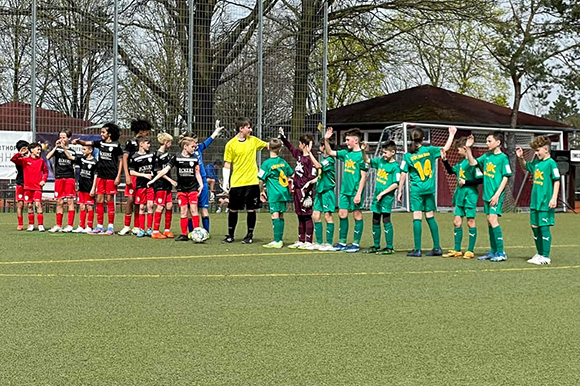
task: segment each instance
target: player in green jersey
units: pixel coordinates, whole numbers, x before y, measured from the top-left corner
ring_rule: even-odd
[[[316,192],[314,200],[313,213],[314,229],[316,240],[312,248],[313,250],[328,251],[336,251],[333,245],[334,227],[333,214],[336,208],[336,197],[334,189],[336,184],[336,169],[335,160],[333,157],[326,155],[324,142],[320,142],[319,150],[323,157],[320,162],[321,166],[318,177],[316,187]],[[324,214],[324,218],[326,222],[326,243],[324,243],[323,233],[322,214]]]
[[[348,150],[335,151],[331,149],[329,139],[333,134],[333,130],[330,126],[326,131],[324,137],[326,154],[339,159],[344,162],[343,172],[339,200],[339,216],[340,220],[339,229],[339,233],[340,241],[334,246],[339,250],[354,253],[360,251],[360,242],[364,226],[362,211],[363,207],[363,196],[367,175],[368,166],[365,164],[361,144],[362,135],[360,129],[356,128],[348,130],[345,134],[345,140]],[[355,223],[353,244],[347,246],[346,241],[349,227],[348,218],[349,212],[353,212]]]
[[[283,215],[286,211],[287,202],[292,200],[290,192],[288,179],[293,173],[292,169],[285,160],[278,156],[282,148],[282,140],[275,138],[269,141],[270,158],[262,163],[258,176],[260,180],[260,187],[261,193],[260,198],[262,202],[268,202],[272,219],[274,240],[262,247],[279,249],[283,247],[284,220]]]
[[[483,174],[483,191],[484,211],[487,217],[491,252],[477,258],[480,260],[489,260],[493,262],[499,262],[507,260],[507,256],[504,250],[504,243],[502,231],[498,221],[502,214],[502,207],[505,190],[508,180],[512,173],[507,155],[501,151],[501,145],[503,141],[503,136],[501,132],[497,131],[487,135],[486,142],[489,151],[476,159],[473,156],[471,149],[474,142],[474,136],[469,136],[466,142],[466,154],[470,165],[481,167]]]
[[[435,198],[436,187],[435,182],[435,172],[437,165],[437,160],[440,156],[441,147],[423,145],[424,133],[420,128],[414,128],[411,133],[411,141],[408,152],[404,156],[401,165],[401,176],[399,184],[398,201],[402,202],[402,192],[408,173],[410,182],[410,203],[413,219],[414,249],[406,255],[412,257],[421,257],[422,219],[424,213],[433,241],[433,249],[425,255],[430,256],[441,256],[443,253],[440,246],[439,230],[434,215],[436,209]],[[446,152],[450,148],[457,129],[449,126],[449,136],[443,148]]]
[[[477,229],[475,221],[477,201],[479,196],[478,185],[482,183],[483,174],[478,167],[469,165],[469,162],[466,157],[466,151],[465,146],[467,138],[462,137],[454,141],[454,146],[462,160],[451,168],[447,158],[446,154],[442,149],[441,154],[441,158],[448,174],[457,176],[457,184],[453,198],[453,205],[455,206],[454,229],[454,248],[442,257],[449,257],[469,259],[474,258],[474,251],[477,235]],[[461,248],[463,233],[462,223],[463,217],[467,217],[467,222],[469,238],[469,244],[465,254],[462,253]]]
[[[370,159],[365,155],[365,162],[369,163],[371,168],[375,168],[377,171],[376,175],[374,195],[371,207],[373,214],[373,246],[364,251],[365,253],[388,254],[392,254],[395,252],[393,246],[394,231],[391,221],[391,213],[396,189],[398,189],[400,177],[400,171],[399,164],[395,161],[396,149],[396,145],[394,141],[387,141],[381,147],[382,153],[382,157]],[[383,217],[383,228],[385,236],[386,248],[380,250],[381,231],[380,222]]]
[[[550,146],[551,142],[549,138],[543,136],[539,136],[534,139],[531,146],[535,151],[537,158],[530,162],[526,162],[523,156],[523,151],[521,147],[516,148],[516,153],[519,163],[523,170],[533,173],[533,183],[531,200],[530,205],[530,221],[537,251],[537,253],[530,259],[526,261],[529,263],[540,265],[551,263],[550,253],[552,237],[551,236],[550,226],[554,226],[555,209],[557,205],[557,201],[560,185],[560,175],[557,163],[550,157]]]

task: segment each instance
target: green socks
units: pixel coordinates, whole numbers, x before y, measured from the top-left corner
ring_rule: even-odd
[[[432,217],[426,219],[430,230],[433,241],[433,249],[440,249],[440,242],[439,231],[437,223],[434,217]]]
[[[468,228],[469,236],[469,243],[467,251],[472,252],[474,252],[477,236],[477,228],[475,227],[473,228]]]
[[[272,219],[273,225],[274,241],[278,242],[282,240],[283,239],[284,227],[284,220],[282,219]]]
[[[413,228],[414,246],[414,250],[421,250],[421,246],[422,228],[422,221],[420,220],[415,220],[414,218],[413,223]]]
[[[327,223],[326,234],[326,240],[328,244],[333,245],[334,229],[335,226],[334,223]]]
[[[533,234],[535,245],[537,250],[537,254],[544,256],[543,246],[542,239],[542,235],[541,228],[537,227],[536,228],[532,227]]]
[[[381,232],[381,228],[380,224],[375,224],[373,223],[372,227],[373,239],[374,247],[376,248],[380,248]]]
[[[457,228],[454,228],[454,243],[455,241],[454,247],[454,251],[461,251],[461,247],[463,235],[463,228],[461,227]]]
[[[500,226],[496,226],[498,227],[493,228],[493,233],[496,245],[496,249],[497,253],[504,253],[504,244],[502,231]]]
[[[390,249],[393,249],[393,241],[394,237],[393,226],[391,222],[384,224],[384,229],[386,241],[386,247]]]
[[[355,220],[354,235],[354,244],[359,245],[360,245],[360,241],[362,237],[364,225],[364,220]],[[380,236],[380,231],[379,234]]]
[[[542,255],[547,258],[550,258],[551,240],[552,242],[550,227],[548,226],[538,227],[541,233],[541,238],[543,251]]]
[[[488,224],[488,231],[490,243],[490,249],[492,254],[494,254],[497,252],[497,248],[496,241],[493,229],[490,224],[489,226]]]
[[[322,244],[323,242],[323,226],[321,221],[319,222],[314,222],[314,229],[315,233],[316,241],[318,244]]]
[[[349,223],[348,217],[344,218],[340,218],[339,229],[339,235],[340,243],[342,244],[346,244],[347,236],[348,235]]]

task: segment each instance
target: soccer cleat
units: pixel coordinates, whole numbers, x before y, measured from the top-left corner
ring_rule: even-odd
[[[153,232],[151,236],[152,239],[166,239],[167,237],[163,234],[159,232]]]
[[[283,247],[283,241],[277,241],[279,242],[273,241],[267,244],[263,245],[264,248],[275,249],[279,249]]]
[[[430,251],[426,253],[426,256],[442,256],[443,254],[443,250],[442,252],[441,248],[435,248]]]
[[[407,253],[407,256],[410,257],[421,257],[422,255],[421,251],[419,250],[412,250],[411,252]]]
[[[363,253],[368,254],[375,254],[381,250],[380,247],[377,247],[373,246],[365,250],[363,250]]]
[[[326,244],[322,244],[319,250],[321,251],[332,252],[338,251],[337,250],[335,247],[328,243],[324,243]]]
[[[104,235],[108,236],[113,235],[115,234],[114,229],[113,227],[108,227],[107,231],[101,234]]]
[[[473,252],[468,251],[464,254],[463,259],[473,259],[475,257]]]
[[[54,233],[63,231],[61,230],[63,229],[59,226],[57,225],[55,225],[47,231],[50,233]]]
[[[538,265],[547,265],[551,264],[551,259],[543,256],[539,255],[539,257],[534,261],[531,263]]]
[[[226,235],[224,239],[223,238],[222,243],[233,243],[235,240],[232,236]]]
[[[222,209],[221,208],[220,206],[216,211],[216,213],[220,213]]]
[[[45,229],[43,225],[39,225],[38,227],[38,231],[41,232],[45,232]]]
[[[507,255],[504,253],[497,253],[489,260],[492,262],[499,262],[506,261],[507,259]]]
[[[299,249],[303,244],[303,242],[297,241],[295,243],[289,246],[288,247],[288,248],[293,249]]]
[[[311,243],[307,248],[303,248],[303,249],[312,250],[320,250],[322,246],[322,244],[316,243]]]
[[[26,231],[30,232],[34,231],[34,224],[33,226],[32,224],[28,226],[26,230]]]
[[[104,231],[103,227],[99,226],[98,225],[95,229],[90,232],[88,232],[88,234],[93,235],[100,234],[104,233]]]
[[[151,237],[152,235],[152,230],[150,227],[148,230],[147,228],[146,235],[146,236]]]
[[[146,236],[146,232],[145,231],[141,229],[137,235],[136,236],[136,237],[141,238]]]
[[[533,257],[527,260],[528,263],[534,263],[535,265],[535,261],[539,259],[542,256],[536,253]]]
[[[82,227],[80,226],[78,227],[71,232],[73,233],[83,233],[85,229]]]
[[[18,225],[16,229],[18,231],[22,231],[24,228],[24,226],[22,225]]]
[[[253,242],[253,233],[248,233],[244,238],[242,241],[242,244],[252,244]]]
[[[345,251],[343,250],[347,249],[347,244],[341,243],[337,243],[332,247],[336,250],[334,251]]]
[[[69,225],[63,229],[62,228],[62,232],[66,233],[70,233],[75,229],[71,226]]]
[[[189,239],[187,235],[182,235],[184,234],[180,235],[176,238],[175,239],[176,242],[187,241],[189,241]]]
[[[460,251],[458,251],[450,250],[450,251],[442,256],[444,258],[461,258],[463,255],[464,254]]]
[[[376,252],[377,255],[388,255],[393,254],[395,253],[394,249],[390,248],[385,248]]]
[[[92,228],[88,226],[83,230],[84,231],[82,232],[87,234],[92,232]]]
[[[495,256],[494,255],[492,252],[489,252],[484,255],[478,257],[478,260],[488,260]]]
[[[169,230],[165,230],[163,233],[163,235],[167,238],[173,238],[175,237],[173,233]]]
[[[297,249],[304,250],[314,250],[312,249],[311,249],[313,245],[314,244],[309,242],[305,242]]]
[[[118,232],[118,235],[123,236],[128,234],[131,230],[132,229],[128,226],[124,226],[121,230],[121,231]]]
[[[140,228],[138,227],[134,227],[133,229],[132,227],[131,233],[134,235],[138,234],[140,230]]]
[[[344,252],[351,253],[356,253],[360,251],[360,246],[356,244],[353,243],[345,249],[344,248]]]

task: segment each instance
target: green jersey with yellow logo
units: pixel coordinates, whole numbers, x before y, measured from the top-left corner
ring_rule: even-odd
[[[336,185],[336,178],[335,159],[332,157],[325,157],[321,162],[321,168],[319,169],[318,180],[316,187],[316,193],[322,193],[334,189]]]
[[[437,166],[437,158],[440,157],[441,151],[441,147],[427,146],[422,146],[414,153],[405,153],[401,165],[401,172],[409,173],[410,189],[414,194],[423,195],[435,193],[436,188],[435,183],[435,176],[434,171]]]
[[[494,196],[501,184],[503,177],[510,177],[512,173],[508,157],[505,153],[494,154],[489,152],[477,158],[477,162],[483,173],[483,200],[489,202],[493,196]],[[503,199],[505,193],[505,189],[501,194],[500,199]]]
[[[469,165],[468,159],[464,159],[455,165],[452,169],[457,178],[458,183],[454,193],[453,201],[453,205],[468,208],[476,208],[479,193],[477,185],[467,185],[459,186],[459,180],[463,180],[467,182],[473,182],[484,177],[479,167]]]
[[[549,204],[553,194],[553,182],[561,179],[557,163],[551,158],[543,160],[535,159],[532,161],[526,163],[526,169],[533,175],[533,184],[530,203],[530,209],[541,211],[550,211]]]
[[[361,171],[368,171],[368,166],[364,161],[362,151],[340,150],[337,153],[337,158],[344,162],[343,176],[341,186],[341,194],[347,196],[356,196],[361,178]]]
[[[400,169],[398,163],[394,161],[390,162],[386,160],[382,157],[378,158],[375,158],[371,160],[370,166],[377,170],[376,176],[374,198],[393,184],[398,183],[400,178]],[[394,197],[395,189],[386,195]]]
[[[293,174],[293,170],[285,160],[279,157],[273,157],[275,158],[270,158],[262,163],[258,176],[261,180],[265,182],[269,202],[284,202],[291,201],[291,196],[289,186],[288,177]]]

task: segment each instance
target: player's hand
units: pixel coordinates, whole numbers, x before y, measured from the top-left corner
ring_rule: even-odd
[[[378,201],[379,201],[384,197],[385,193],[386,192],[382,192],[378,194],[376,198],[377,200]]]
[[[448,130],[449,130],[449,134],[454,135],[456,134],[457,130],[458,129],[454,126],[450,126]]]
[[[400,189],[397,195],[397,200],[398,202],[402,202],[402,192]]]
[[[198,189],[198,194],[202,194],[201,193],[203,190],[203,185],[201,185]]]
[[[267,201],[267,193],[264,191],[260,193],[260,198],[261,202],[266,203]]]
[[[354,198],[353,202],[355,205],[359,205],[361,201],[361,196],[360,194],[356,194]]]
[[[144,174],[143,177],[149,179],[150,181],[153,177],[152,174]]]
[[[495,205],[496,207],[499,201],[499,196],[495,195],[490,199],[490,206],[494,207]]]
[[[458,182],[459,186],[464,186],[466,181],[464,181],[466,180],[461,178],[457,180],[459,181]]]
[[[91,191],[89,193],[90,196],[93,197],[95,196],[95,189],[91,189]]]
[[[126,174],[125,177],[125,181],[127,186],[132,187],[133,185],[132,179],[130,175],[128,174]]]
[[[441,159],[443,160],[447,160],[446,152],[442,147],[440,151]]]
[[[117,186],[120,184],[120,177],[116,177],[114,181],[114,185]]]
[[[74,144],[78,144],[79,140],[79,138],[76,138],[72,140],[71,143]]]
[[[28,153],[28,149],[27,147],[23,147],[22,149],[21,147],[20,154],[20,155],[24,156],[25,155]]]
[[[324,137],[326,139],[330,139],[332,137],[333,133],[333,129],[332,127],[328,127],[325,132]]]
[[[472,147],[474,143],[474,139],[473,135],[471,135],[467,137],[466,143],[466,147]]]
[[[552,209],[556,208],[557,206],[557,198],[554,198],[550,200],[549,204],[549,208]]]
[[[173,187],[177,187],[178,184],[177,181],[173,180],[170,180],[170,182]]]
[[[515,152],[515,153],[518,158],[522,158],[523,156],[523,149],[520,147],[516,147]]]
[[[46,182],[47,181],[41,180],[43,181],[40,181],[39,185],[42,187],[45,186]]]
[[[368,147],[368,144],[364,141],[362,142],[361,143],[360,147],[362,151],[366,151]]]
[[[151,186],[153,182],[151,180],[147,182],[147,187],[150,187]]]
[[[220,120],[216,120],[215,123],[215,129],[212,135],[212,138],[214,138],[218,137],[224,128],[225,127],[220,125]]]
[[[279,127],[278,132],[280,138],[285,138],[285,133],[283,128],[281,127]]]

